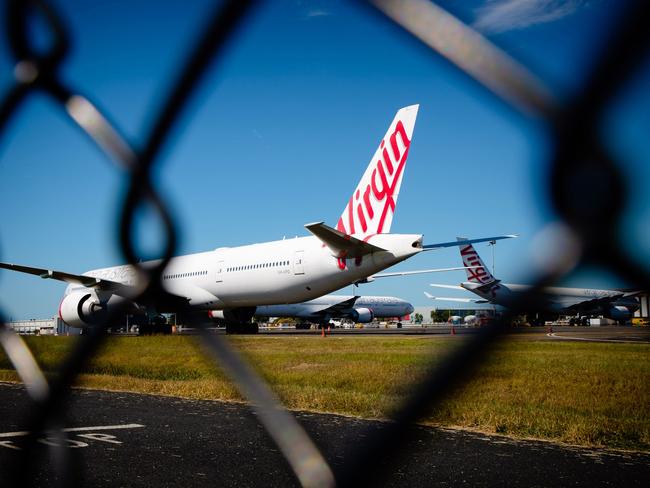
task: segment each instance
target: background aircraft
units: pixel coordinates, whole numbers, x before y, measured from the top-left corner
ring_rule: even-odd
[[[306,302],[293,304],[271,305],[258,306],[255,312],[255,316],[264,317],[294,317],[320,325],[325,325],[332,319],[347,319],[360,323],[368,323],[377,318],[400,318],[412,313],[414,309],[413,305],[406,301],[395,297],[383,296],[326,295]],[[298,324],[295,328],[308,328],[310,324]]]
[[[640,292],[629,292],[614,290],[556,287],[547,287],[533,300],[537,305],[531,312],[538,312],[542,314],[573,315],[577,317],[571,319],[571,326],[580,323],[587,326],[589,317],[601,315],[622,322],[628,321],[639,307],[639,302],[633,297]],[[481,299],[471,299],[436,297],[425,293],[430,299],[464,301],[478,303],[489,303],[509,307],[520,299],[521,295],[530,289],[529,285],[503,283],[492,275],[470,242],[459,246],[461,258],[466,269],[468,281],[462,283],[458,286],[437,284],[430,284],[435,287],[466,290],[478,295]],[[538,317],[532,321],[536,324],[543,324],[543,317]],[[459,237],[457,241],[462,242],[464,238]]]

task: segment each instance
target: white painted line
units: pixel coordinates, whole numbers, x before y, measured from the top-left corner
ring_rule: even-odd
[[[125,424],[123,425],[101,426],[89,427],[85,427],[67,428],[63,429],[63,432],[93,431],[102,430],[114,430],[125,429],[142,428],[146,426],[139,424]]]
[[[64,432],[74,432],[91,431],[114,430],[141,428],[146,426],[139,424],[124,424],[120,425],[96,426],[82,427],[68,428],[60,429]],[[18,431],[14,432],[0,433],[0,438],[17,437],[29,435],[29,431]]]
[[[0,438],[14,437],[25,436],[29,434],[29,432],[25,431],[21,431],[17,432],[12,432],[4,433],[0,433]]]
[[[610,339],[591,338],[587,338],[564,336],[556,335],[556,333],[547,333],[547,336],[552,338],[568,340],[584,341],[589,342],[609,342],[618,343],[641,344],[647,344],[647,341],[641,341]]]

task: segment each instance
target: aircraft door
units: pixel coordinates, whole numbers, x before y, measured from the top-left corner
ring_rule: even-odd
[[[304,268],[304,250],[294,251],[293,267],[294,275],[301,275],[305,273]]]
[[[224,269],[225,264],[224,260],[219,260],[217,263],[216,282],[218,283],[223,282],[223,276],[225,272],[225,267]]]

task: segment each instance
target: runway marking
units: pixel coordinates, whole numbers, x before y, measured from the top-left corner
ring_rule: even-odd
[[[77,436],[87,440],[107,443],[112,444],[123,444],[115,436],[107,434],[98,433],[97,431],[118,430],[141,428],[146,426],[139,424],[124,424],[118,425],[95,426],[67,428],[61,429],[61,432],[92,432],[84,434],[77,434]],[[38,439],[39,443],[49,446],[57,447],[80,448],[84,448],[89,447],[90,443],[75,439],[60,439],[51,435],[54,431],[47,431],[45,436]],[[17,431],[13,432],[0,433],[0,438],[10,438],[23,437],[29,435],[29,431]],[[22,448],[15,444],[13,440],[0,440],[0,447],[16,450],[22,450]],[[63,441],[63,446],[59,443]]]
[[[557,335],[557,333],[547,333],[547,336],[552,338],[569,340],[573,340],[591,342],[608,342],[619,343],[642,344],[646,344],[649,342],[646,340],[635,340],[613,339],[585,338],[577,337],[563,336]]]
[[[146,426],[139,424],[123,424],[121,425],[95,426],[67,428],[61,429],[62,432],[78,432],[91,431],[114,430],[141,428]],[[0,433],[0,438],[15,437],[25,436],[29,435],[29,431],[18,431],[14,432]],[[55,431],[47,431],[50,432],[57,432]]]

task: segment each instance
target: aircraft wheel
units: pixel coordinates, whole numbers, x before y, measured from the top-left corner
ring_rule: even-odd
[[[581,321],[581,325],[585,326],[589,326],[590,325],[590,321],[589,317],[585,316],[586,317],[583,317]]]
[[[402,323],[400,322],[397,323],[397,328],[402,328]]]

